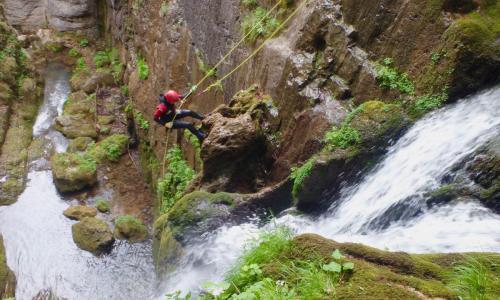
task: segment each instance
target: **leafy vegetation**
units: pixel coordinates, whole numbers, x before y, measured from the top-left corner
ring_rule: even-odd
[[[89,146],[87,153],[97,162],[101,162],[106,160],[114,162],[118,161],[122,155],[126,152],[128,145],[129,140],[127,135],[120,134],[116,134],[110,136],[98,143],[93,145]]]
[[[78,72],[87,72],[89,69],[84,58],[82,57],[76,61],[75,71]]]
[[[84,38],[85,39],[81,39],[79,43],[80,46],[83,47],[88,47],[90,43],[89,43],[88,39]]]
[[[420,117],[426,113],[431,111],[440,107],[444,104],[447,99],[447,92],[442,93],[437,95],[425,95],[416,97],[415,101],[410,109],[410,113],[415,117]]]
[[[245,6],[251,8],[253,8],[257,6],[258,4],[257,0],[242,0],[241,3]]]
[[[361,141],[361,136],[357,129],[351,127],[347,125],[343,125],[340,127],[334,127],[329,131],[325,135],[324,142],[325,140],[325,150],[332,151],[338,148],[345,149],[360,143]]]
[[[138,73],[139,79],[144,80],[145,80],[148,78],[149,74],[149,67],[143,57],[138,57],[137,62]]]
[[[176,202],[179,199],[183,196],[185,190],[190,182],[195,177],[195,172],[184,159],[182,155],[182,151],[177,145],[168,150],[165,160],[169,163],[166,172],[161,179],[158,180],[157,187],[157,195],[161,213],[166,213]]]
[[[469,257],[466,262],[455,267],[450,279],[450,287],[455,290],[461,299],[480,300],[494,299],[499,295],[495,293],[493,283],[500,278],[495,278],[488,268],[476,258]]]
[[[142,113],[136,110],[134,114],[134,118],[138,126],[142,129],[147,131],[150,127],[150,123],[144,117]]]
[[[270,231],[264,231],[257,240],[251,241],[233,269],[227,274],[224,283],[209,283],[204,286],[206,293],[198,299],[214,299],[218,300],[227,299],[274,299],[278,300],[313,299],[333,299],[336,295],[336,288],[344,277],[354,269],[354,264],[345,260],[344,256],[337,249],[333,252],[330,258],[326,260],[316,259],[305,260],[295,259],[281,260],[283,255],[290,252],[293,246],[292,233],[288,228],[279,226]],[[180,293],[173,293],[168,299],[191,299],[189,294],[183,298],[180,297]],[[269,269],[269,265],[273,266]]]
[[[118,51],[116,48],[112,48],[112,49],[104,51],[99,51],[94,55],[93,62],[97,69],[110,68],[112,74],[116,81],[119,79],[123,68],[123,64],[121,63]]]
[[[300,190],[301,190],[305,179],[310,176],[311,173],[314,165],[314,158],[311,158],[305,163],[300,167],[298,168],[295,167],[291,169],[291,173],[290,177],[293,181],[292,195],[294,199],[296,199]]]
[[[69,53],[68,51],[69,56],[73,57],[77,58],[75,57],[80,57],[81,55],[81,54],[77,49],[73,48],[69,50]]]
[[[252,12],[244,17],[241,27],[242,33],[244,36],[248,35],[246,38],[247,42],[251,43],[255,43],[258,38],[265,38],[272,34],[279,26],[280,24],[278,20],[275,16],[267,16],[268,12],[265,8],[261,7],[256,7]]]
[[[196,155],[196,159],[197,163],[201,164],[202,163],[201,154],[201,145],[199,139],[193,134],[188,130],[184,130],[184,138],[191,144],[195,151]]]
[[[168,2],[167,1],[163,1],[160,8],[160,17],[164,17],[168,14],[169,6]]]
[[[415,91],[414,84],[410,79],[407,73],[402,73],[397,70],[393,65],[393,60],[390,58],[386,58],[376,66],[377,78],[380,86],[384,88],[391,89],[396,89],[405,94],[413,95]]]

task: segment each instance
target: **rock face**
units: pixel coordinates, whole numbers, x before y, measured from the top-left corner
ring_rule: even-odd
[[[271,112],[275,108],[272,99],[268,96],[260,94],[256,86],[235,95],[232,101],[227,106],[223,105],[204,120],[204,125],[209,135],[202,146],[201,157],[204,163],[201,185],[208,191],[249,192],[255,192],[259,187],[259,178],[263,178],[265,170],[269,165],[269,159],[268,155],[272,146],[270,142],[271,136],[277,129],[274,123],[275,117]]]
[[[54,182],[58,190],[63,193],[71,192],[75,192],[87,187],[91,186],[97,182],[97,175],[96,164],[94,160],[84,155],[71,153],[60,153],[53,156],[51,160],[53,177],[54,177]]]
[[[81,220],[87,217],[94,217],[98,214],[96,208],[85,206],[71,206],[63,212],[64,215],[70,219],[75,220]]]
[[[95,218],[87,217],[72,226],[73,239],[77,246],[82,249],[91,252],[96,255],[99,255],[105,253],[110,252],[114,243],[113,233],[105,221]]]
[[[16,285],[16,279],[14,274],[7,265],[3,240],[3,238],[0,234],[0,298],[7,299],[14,296]]]
[[[148,234],[147,229],[143,222],[131,216],[121,216],[116,219],[115,224],[114,236],[120,240],[127,240],[128,242],[135,243],[144,241],[147,237]]]
[[[14,26],[26,31],[33,31],[48,26],[60,31],[84,30],[94,32],[96,28],[97,9],[95,0],[73,0],[69,1],[53,0],[5,0],[5,14],[9,22]]]

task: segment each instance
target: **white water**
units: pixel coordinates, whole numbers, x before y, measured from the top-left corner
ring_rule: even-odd
[[[441,252],[488,251],[500,252],[500,216],[474,202],[460,202],[438,207],[427,208],[423,194],[439,186],[439,181],[452,165],[470,154],[490,138],[500,133],[500,89],[498,87],[437,111],[416,123],[389,151],[381,163],[358,184],[345,189],[326,214],[315,220],[302,216],[285,215],[277,219],[277,223],[289,226],[298,234],[312,232],[343,242],[358,242],[389,250],[399,250],[417,253]],[[243,250],[244,241],[257,236],[259,228],[256,224],[244,224],[228,228],[223,228],[209,236],[203,242],[187,250],[187,257],[196,255],[198,262],[194,263],[188,259],[182,261],[177,272],[166,281],[167,291],[184,290],[196,290],[203,282],[220,280]]]
[[[51,171],[43,169],[45,158],[41,158],[31,164],[33,168],[29,174],[27,187],[14,205],[0,208],[0,231],[3,235],[9,267],[13,270],[17,279],[16,300],[29,300],[41,291],[49,290],[59,297],[72,300],[103,299],[152,299],[156,283],[150,242],[132,245],[122,242],[116,244],[111,254],[101,257],[96,257],[89,253],[78,248],[72,240],[71,227],[75,222],[64,217],[62,213],[70,204],[69,200],[64,200],[57,192],[53,184]],[[66,139],[51,128],[54,118],[62,112],[63,105],[70,91],[69,84],[69,73],[60,65],[52,65],[47,70],[45,78],[46,84],[44,101],[34,127],[34,137],[45,139],[47,156],[52,150],[63,151],[67,145]]]

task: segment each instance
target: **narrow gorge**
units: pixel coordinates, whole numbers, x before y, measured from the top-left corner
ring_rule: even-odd
[[[0,298],[5,299],[379,299],[499,299],[500,293],[500,3],[496,0],[277,0],[0,0]],[[177,90],[184,98],[172,106],[200,113],[204,119],[186,118],[196,129],[176,129],[176,115],[164,125],[155,116],[167,90]],[[195,131],[206,133],[199,141]]]

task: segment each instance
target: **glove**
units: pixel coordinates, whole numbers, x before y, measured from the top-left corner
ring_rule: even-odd
[[[172,129],[173,125],[173,122],[167,122],[164,126],[166,127],[164,128],[171,129]]]

